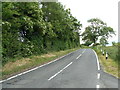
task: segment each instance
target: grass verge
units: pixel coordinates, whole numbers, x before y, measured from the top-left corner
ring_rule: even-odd
[[[111,58],[108,58],[106,61],[105,56],[101,55],[99,55],[99,59],[102,66],[104,70],[104,71],[118,78],[118,63],[113,61]]]
[[[63,51],[55,52],[50,52],[46,54],[41,55],[31,56],[27,58],[23,58],[15,61],[16,62],[9,62],[4,66],[2,68],[2,77],[0,77],[0,79],[5,79],[14,75],[25,71],[33,68],[37,66],[39,66],[43,64],[47,63],[60,57],[76,50],[81,49],[79,48],[76,48],[67,50]]]
[[[96,50],[96,51],[98,55],[99,60],[102,67],[105,72],[110,74],[118,78],[120,78],[120,73],[118,72],[120,72],[118,68],[118,62],[109,57],[108,58],[108,59],[105,58],[105,54],[104,57],[101,52],[99,51],[101,50]]]

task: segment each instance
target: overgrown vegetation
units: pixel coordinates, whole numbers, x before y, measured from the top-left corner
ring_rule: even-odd
[[[118,62],[119,58],[118,60],[119,56],[118,51],[118,46],[108,46],[110,47],[105,47],[103,48],[105,52],[108,52],[109,57],[117,62]]]
[[[70,11],[70,9],[65,9],[63,5],[59,3],[55,2],[40,3],[36,2],[2,2],[2,48],[2,64],[4,65],[8,62],[14,61],[14,58],[23,57],[27,57],[33,55],[37,55],[45,53],[47,53],[50,51],[57,51],[69,49],[79,46],[79,40],[78,33],[76,32],[74,32],[74,30],[78,30],[82,26],[78,20],[74,17],[72,15]]]
[[[96,51],[99,57],[99,59],[105,71],[115,76],[120,78],[120,70],[119,72],[120,65],[119,67],[120,63],[120,51],[119,53],[120,49],[120,43],[114,43],[113,46],[101,47],[98,46],[98,48],[94,48]],[[104,53],[108,52],[108,58],[106,61],[106,56],[104,55],[103,57],[101,50],[102,48],[102,51],[106,52]]]

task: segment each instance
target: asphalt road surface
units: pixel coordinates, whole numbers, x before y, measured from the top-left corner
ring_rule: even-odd
[[[82,49],[75,51],[64,57],[52,63],[46,65],[35,70],[30,72],[23,75],[21,75],[15,78],[2,82],[2,88],[118,88],[118,79],[104,72],[103,71],[99,65],[99,63],[97,59],[97,57],[95,53],[92,49]]]

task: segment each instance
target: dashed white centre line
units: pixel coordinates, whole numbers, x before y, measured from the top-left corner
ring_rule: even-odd
[[[70,63],[58,72],[49,78],[48,81],[49,81],[55,77],[64,70],[72,64],[74,62],[72,62]]]
[[[81,54],[76,58],[77,60],[80,56],[81,58]]]
[[[81,53],[83,54],[86,50],[86,49]]]
[[[37,67],[36,67],[27,71],[23,72],[19,74],[17,74],[18,75],[12,76],[13,77],[7,78],[7,79],[3,80],[0,81],[0,83],[3,83],[4,82],[13,79],[19,76],[24,75],[24,74],[27,74],[27,73],[31,72],[39,68],[43,67],[43,66],[45,66],[55,62],[71,54],[71,53],[73,53],[73,52],[69,53],[52,61]],[[75,51],[74,51],[75,52]]]
[[[86,50],[86,49],[82,52],[83,53],[79,55],[76,59],[80,58],[82,55]]]
[[[100,79],[100,73],[98,73],[97,78],[98,79]]]
[[[96,85],[97,90],[99,87],[100,89],[100,85]]]

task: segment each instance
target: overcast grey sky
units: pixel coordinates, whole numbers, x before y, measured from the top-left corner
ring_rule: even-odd
[[[120,0],[57,0],[60,2],[64,5],[67,7],[65,8],[70,8],[71,10],[71,12],[73,15],[74,16],[83,24],[82,31],[84,31],[84,28],[88,25],[87,20],[93,18],[98,18],[102,20],[107,23],[108,26],[112,27],[115,31],[117,35],[112,37],[113,38],[109,38],[109,43],[114,42],[112,41],[116,41],[117,43],[118,39],[118,3]]]

